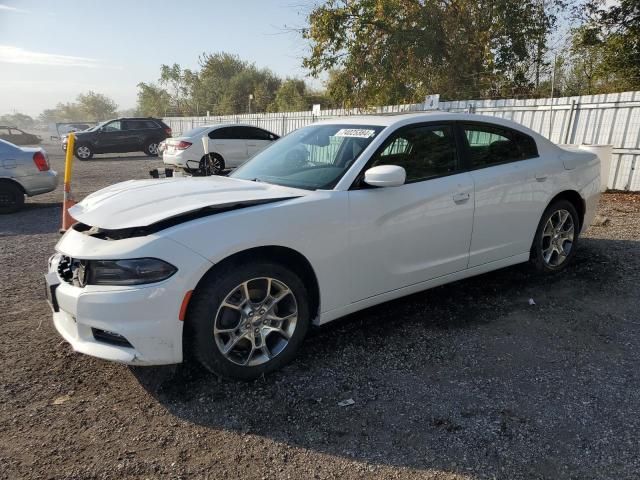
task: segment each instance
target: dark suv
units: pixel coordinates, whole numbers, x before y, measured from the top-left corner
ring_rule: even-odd
[[[158,156],[158,144],[172,134],[171,128],[159,119],[151,118],[120,118],[101,123],[87,130],[74,133],[75,137],[74,155],[81,160],[89,160],[94,154],[107,153],[119,153],[141,151],[150,156]],[[66,149],[67,138],[66,135],[63,139],[63,149]]]

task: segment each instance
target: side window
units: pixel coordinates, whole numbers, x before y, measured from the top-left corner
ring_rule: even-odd
[[[117,132],[121,130],[121,122],[119,121],[114,121],[107,124],[102,129],[106,132]]]
[[[10,129],[10,134],[13,135],[22,135],[23,133],[23,132],[15,128],[11,128],[13,129]]]
[[[464,126],[465,135],[469,146],[470,159],[472,168],[478,168],[536,157],[538,156],[535,141],[527,135],[511,129],[485,125],[471,126]]]
[[[0,135],[9,135],[9,129],[5,127],[0,127]]]
[[[272,140],[273,135],[266,131],[256,127],[246,127],[244,129],[248,136],[245,138],[255,140],[267,141]]]
[[[153,121],[151,120],[146,120],[141,123],[143,123],[143,127],[141,128],[150,129],[161,128]]]
[[[229,139],[233,138],[232,135],[232,128],[230,127],[227,127],[223,128],[219,128],[211,131],[208,135],[210,139]]]
[[[406,169],[406,182],[414,182],[451,173],[456,170],[456,148],[454,132],[452,126],[420,126],[401,130],[388,139],[381,152],[376,155],[371,166],[386,165],[398,165]]]

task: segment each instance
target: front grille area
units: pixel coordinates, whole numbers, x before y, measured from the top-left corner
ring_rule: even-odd
[[[118,346],[133,348],[129,341],[127,341],[125,337],[116,333],[108,331],[95,328],[92,328],[92,333],[95,340],[108,344]]]

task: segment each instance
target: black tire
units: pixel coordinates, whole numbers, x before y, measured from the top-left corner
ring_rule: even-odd
[[[93,150],[91,146],[87,144],[78,144],[74,146],[74,153],[77,158],[82,161],[90,160],[94,154]]]
[[[186,322],[185,346],[206,369],[213,373],[226,378],[242,380],[252,380],[281,368],[293,359],[308,331],[310,320],[308,293],[301,279],[292,271],[278,264],[264,260],[258,260],[244,263],[230,262],[211,271],[202,280],[195,291],[189,305]],[[222,302],[244,282],[249,281],[248,285],[259,284],[264,277],[273,278],[273,285],[280,282],[288,288],[295,301],[285,296],[282,300],[297,307],[296,321],[290,336],[284,347],[269,360],[257,365],[243,366],[233,361],[223,354],[214,334],[215,323],[225,319],[223,313],[219,318],[218,313],[223,311],[238,315],[238,320],[231,320],[231,328],[236,330],[233,335],[241,331],[242,318],[237,310],[221,307]],[[258,348],[253,349],[258,342],[245,339],[237,343],[240,352],[243,345],[251,349],[248,358],[255,358],[254,352],[258,352]],[[252,335],[255,324],[250,317],[245,317],[249,327],[246,335]],[[275,340],[282,343],[285,338],[273,333]],[[257,322],[256,333],[260,323],[260,319],[256,318]],[[264,355],[260,349],[258,357]],[[250,309],[256,304],[252,302]],[[271,353],[271,345],[267,349]],[[272,337],[261,337],[268,339]]]
[[[200,167],[200,175],[205,176],[218,175],[224,170],[225,166],[224,159],[219,154],[215,153],[209,153],[209,155],[203,156],[200,162],[199,169]]]
[[[148,156],[155,157],[159,156],[158,155],[158,147],[160,142],[157,140],[150,140],[145,143],[145,144],[143,148],[144,153]]]
[[[569,264],[574,256],[578,243],[580,228],[580,218],[573,204],[567,200],[558,200],[549,205],[542,216],[535,235],[531,251],[531,262],[538,271],[544,273],[554,273],[564,270]],[[560,212],[567,212],[569,216],[562,227],[560,231],[553,228],[549,229],[548,225],[551,221],[551,228],[556,223],[561,222]],[[569,229],[568,222],[570,217],[573,234],[571,242],[565,238]],[[563,243],[554,250],[553,242]],[[551,252],[551,257],[547,260],[548,252]],[[560,247],[565,257],[558,251]],[[549,234],[549,230],[555,233]],[[557,261],[561,262],[557,264],[553,264]]]
[[[23,206],[25,201],[24,193],[20,186],[11,181],[0,181],[0,214],[6,214],[13,213],[20,210]]]

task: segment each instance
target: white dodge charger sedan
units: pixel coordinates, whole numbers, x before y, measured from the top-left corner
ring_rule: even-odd
[[[90,195],[69,211],[78,222],[61,238],[49,263],[47,291],[57,331],[79,352],[110,360],[139,365],[180,363],[189,351],[209,370],[225,377],[248,379],[273,371],[291,360],[312,323],[319,325],[370,306],[422,290],[529,260],[541,272],[552,273],[566,268],[576,249],[579,235],[593,218],[599,195],[600,162],[594,154],[562,149],[530,130],[510,121],[491,117],[438,113],[353,117],[319,123],[299,129],[276,142],[227,177],[196,177],[122,182]]]
[[[207,176],[221,173],[225,169],[235,168],[279,138],[279,136],[266,130],[248,125],[236,124],[221,124],[219,125],[201,126],[188,131],[178,137],[166,139],[162,154],[164,164],[193,175]],[[204,151],[203,138],[207,138],[208,154]]]

